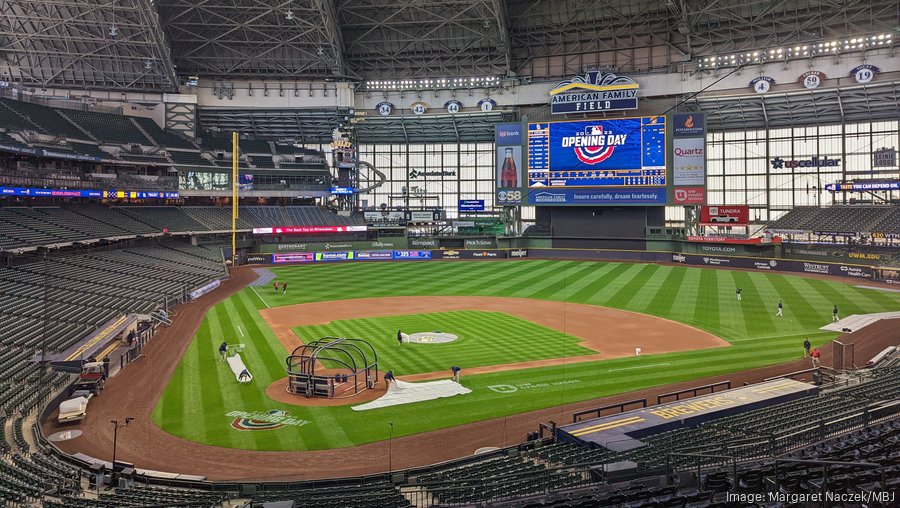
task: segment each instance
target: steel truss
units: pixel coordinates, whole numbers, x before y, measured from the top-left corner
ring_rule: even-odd
[[[602,2],[586,0],[508,0],[512,49],[512,66],[517,73],[537,77],[555,77],[570,76],[591,67],[616,69],[621,72],[674,71],[678,65],[702,56],[750,50],[893,30],[900,26],[900,7],[895,0],[655,0],[646,1],[612,0]]]
[[[86,1],[46,0],[0,0],[0,80],[39,88],[57,87],[82,89],[145,90],[168,91],[175,89],[176,79],[169,50],[164,38],[152,0],[108,0]]]
[[[243,77],[288,77],[321,78],[347,77],[349,73],[345,65],[340,30],[331,0],[216,0],[201,2],[193,0],[157,0],[157,5],[179,72],[226,78]]]
[[[706,113],[707,128],[714,130],[737,130],[785,126],[822,124],[884,119],[896,119],[900,114],[900,83],[886,82],[836,89],[829,89],[735,96],[693,98],[684,105],[687,111]]]
[[[440,115],[374,117],[368,117],[356,123],[355,128],[358,141],[362,144],[439,143],[474,142],[491,142],[495,139],[495,123],[514,121],[514,114],[509,112],[495,111],[488,113],[464,113]]]
[[[676,71],[701,57],[894,31],[900,26],[900,3],[892,0],[202,0],[0,0],[0,81],[20,82],[31,86],[120,90],[174,91],[177,77],[196,76],[225,79],[398,79],[516,75],[548,80],[575,75],[589,68],[612,68],[622,73]]]
[[[349,110],[339,109],[245,109],[213,108],[200,108],[198,112],[199,122],[204,130],[227,132],[237,131],[245,135],[263,139],[292,139],[299,143],[326,143],[331,141],[333,129],[350,118]]]
[[[510,53],[505,0],[446,0],[442,1],[402,0],[339,0],[338,11],[342,26],[348,63],[357,73],[369,79],[407,77],[442,77],[507,74],[510,69]]]

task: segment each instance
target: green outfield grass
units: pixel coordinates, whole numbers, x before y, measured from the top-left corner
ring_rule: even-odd
[[[842,315],[900,310],[900,294],[859,288],[840,282],[776,274],[646,264],[527,260],[511,262],[449,262],[363,263],[275,268],[278,279],[290,282],[288,295],[273,295],[270,287],[246,289],[210,310],[152,414],[155,422],[166,431],[191,440],[221,446],[265,450],[305,450],[352,446],[388,438],[388,422],[394,422],[394,436],[411,434],[649,387],[783,362],[801,357],[804,336],[819,346],[835,336],[817,329],[831,320],[832,305],[838,304]],[[308,302],[399,295],[471,295],[536,298],[609,306],[668,318],[707,330],[730,342],[732,347],[593,362],[471,376],[463,375],[463,384],[473,390],[472,394],[416,404],[355,413],[348,407],[303,408],[276,403],[265,395],[267,385],[284,376],[285,350],[258,313],[261,308]],[[341,321],[297,331],[303,336],[351,333],[379,343],[379,361],[403,373],[445,369],[449,365],[442,349],[453,345],[415,345],[416,361],[409,361],[409,351],[390,348],[398,328],[416,328],[396,324],[416,316]],[[229,412],[282,410],[307,423],[262,431],[235,431]],[[227,367],[217,360],[217,345],[224,339],[247,344],[242,356],[255,378],[251,384],[239,385]],[[528,354],[532,359],[560,356],[553,348],[522,349],[518,344],[472,352],[472,361],[508,363]],[[512,318],[536,334],[549,331],[499,313],[478,317],[487,324],[461,322],[452,332],[483,343],[493,324]],[[557,334],[551,339],[567,349],[566,356],[577,354],[576,339]],[[777,300],[784,299],[785,317],[775,318]],[[736,302],[735,287],[743,287],[743,302]],[[435,313],[424,319],[450,313]]]
[[[444,312],[335,321],[324,325],[298,327],[293,330],[304,342],[327,336],[365,338],[375,347],[379,360],[379,370],[392,370],[395,375],[401,375],[445,370],[454,364],[463,368],[592,354],[597,351],[578,346],[579,339],[500,312],[466,311],[450,311]],[[396,339],[397,329],[409,332],[442,331],[457,334],[458,340],[444,344],[425,344],[409,343],[400,347]]]

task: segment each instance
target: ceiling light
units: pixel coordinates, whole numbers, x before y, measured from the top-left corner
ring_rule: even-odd
[[[293,10],[288,10],[285,14],[285,18],[288,20],[293,20],[294,18],[294,13],[291,11]]]

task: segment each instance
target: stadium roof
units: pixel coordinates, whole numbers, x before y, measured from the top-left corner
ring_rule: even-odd
[[[0,81],[20,82],[30,86],[122,90],[175,91],[178,77],[293,79],[364,79],[512,75],[551,78],[575,74],[590,66],[612,67],[624,72],[664,71],[698,56],[897,29],[900,23],[896,0],[310,0],[17,0],[0,2]]]

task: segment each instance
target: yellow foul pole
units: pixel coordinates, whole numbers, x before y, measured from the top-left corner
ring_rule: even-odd
[[[236,245],[236,223],[238,216],[238,178],[239,156],[239,136],[238,132],[233,132],[232,135],[232,225],[231,229],[232,237],[232,267],[237,266]]]

